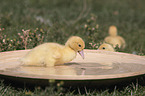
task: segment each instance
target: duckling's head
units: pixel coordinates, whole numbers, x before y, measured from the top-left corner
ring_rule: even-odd
[[[109,35],[112,36],[117,36],[117,27],[113,25],[109,27]]]
[[[68,46],[69,47],[80,54],[84,60],[84,56],[83,49],[85,48],[85,44],[82,38],[81,38],[77,36],[73,36],[69,38],[65,44],[65,46]]]
[[[109,44],[105,43],[101,45],[100,46],[98,49],[98,50],[102,50],[115,52],[115,49],[113,48],[114,47]]]

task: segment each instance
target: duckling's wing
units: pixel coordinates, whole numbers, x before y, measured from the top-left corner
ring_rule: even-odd
[[[61,55],[60,50],[56,49],[54,53],[53,54],[53,58],[57,59],[61,58]]]

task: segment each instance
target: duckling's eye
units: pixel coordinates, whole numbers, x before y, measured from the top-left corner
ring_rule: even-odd
[[[78,46],[81,47],[80,43]]]
[[[105,49],[105,47],[101,48],[104,49]]]

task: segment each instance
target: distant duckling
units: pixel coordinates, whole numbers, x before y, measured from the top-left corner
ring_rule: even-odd
[[[53,66],[63,64],[68,62],[74,59],[75,57],[76,59],[77,52],[81,55],[84,60],[84,55],[83,50],[85,46],[85,44],[81,37],[75,36],[73,36],[69,38],[65,44],[66,45],[62,45],[55,43],[45,43],[38,46],[37,46],[30,51],[22,58],[19,60],[21,61],[23,65],[38,66]]]
[[[109,44],[105,43],[101,45],[100,46],[98,49],[98,50],[102,50],[115,52],[115,49],[113,48],[114,47]]]
[[[103,40],[107,43],[112,44],[114,48],[118,45],[118,47],[124,49],[126,45],[125,40],[124,41],[123,37],[117,35],[117,30],[116,26],[110,26],[109,29],[109,35],[111,36],[108,36]]]

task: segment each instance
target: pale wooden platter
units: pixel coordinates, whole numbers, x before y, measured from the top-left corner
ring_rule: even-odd
[[[80,55],[78,54],[76,58],[72,61],[66,64],[58,66],[52,67],[46,67],[26,66],[22,66],[20,62],[19,63],[19,58],[23,57],[29,50],[12,51],[6,52],[1,52],[0,55],[0,74],[2,75],[20,77],[26,78],[41,79],[47,79],[66,80],[90,80],[105,79],[122,78],[140,75],[145,74],[145,59],[144,57],[131,54],[115,52],[105,51],[93,50],[89,50],[85,49],[84,51],[85,59],[82,59]]]

